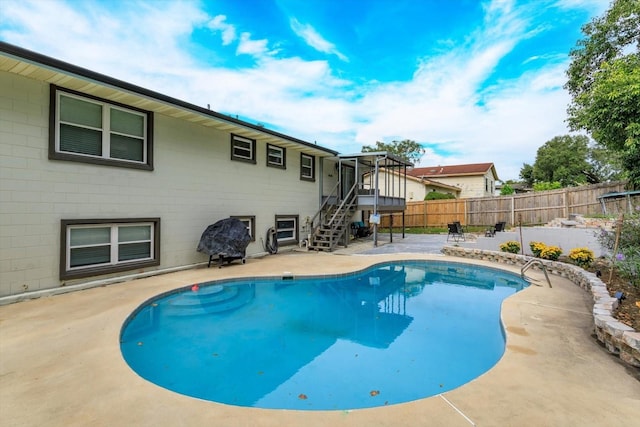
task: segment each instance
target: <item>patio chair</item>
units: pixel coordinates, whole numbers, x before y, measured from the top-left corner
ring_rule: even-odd
[[[485,237],[495,237],[495,233],[497,232],[501,232],[505,231],[506,224],[507,223],[503,221],[497,223],[493,226],[486,230],[485,235]]]
[[[455,222],[451,223],[447,223],[448,231],[447,241],[451,241],[449,240],[452,239],[456,242],[465,241],[465,237],[463,228],[460,223],[461,222]]]

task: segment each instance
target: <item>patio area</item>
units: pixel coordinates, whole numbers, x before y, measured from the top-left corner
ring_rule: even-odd
[[[640,373],[624,365],[600,346],[593,337],[592,302],[590,295],[566,279],[552,275],[553,288],[532,286],[504,301],[501,318],[508,338],[505,354],[495,367],[466,385],[440,395],[399,405],[349,411],[302,411],[268,410],[229,406],[183,396],[159,387],[142,379],[127,366],[120,352],[119,338],[120,329],[128,315],[144,301],[162,292],[191,284],[231,277],[277,276],[286,272],[295,276],[301,275],[351,272],[379,262],[404,259],[434,259],[483,265],[487,263],[442,256],[429,249],[421,251],[388,245],[373,249],[371,242],[364,241],[333,253],[297,251],[248,260],[245,265],[233,265],[223,268],[200,268],[145,278],[123,283],[0,306],[0,418],[2,426],[176,426],[214,425],[219,426],[510,426],[586,426],[627,425],[640,418]],[[543,273],[531,271],[530,276],[543,281]],[[518,273],[520,269],[504,267]]]

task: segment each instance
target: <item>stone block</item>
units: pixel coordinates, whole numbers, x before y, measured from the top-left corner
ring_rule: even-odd
[[[594,315],[603,315],[603,316],[607,315],[611,315],[611,311],[607,309],[597,308],[594,307],[593,312]]]
[[[621,351],[619,355],[621,360],[630,365],[637,368],[640,368],[640,359],[632,354],[632,353],[625,351]]]
[[[640,332],[636,331],[632,331],[634,332],[628,332],[623,335],[623,341],[625,344],[639,352],[640,352]]]
[[[622,341],[623,334],[626,332],[633,332],[634,329],[623,323],[616,320],[608,322],[604,325],[604,330],[613,337],[614,337],[618,340]]]
[[[618,320],[614,319],[611,315],[595,315],[594,317],[595,327],[605,329],[606,325],[610,322],[614,322]]]

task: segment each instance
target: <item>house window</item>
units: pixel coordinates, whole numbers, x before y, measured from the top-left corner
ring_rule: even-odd
[[[276,216],[276,234],[278,243],[283,245],[290,244],[297,244],[298,240],[298,215],[283,215],[281,216]]]
[[[150,170],[153,170],[152,153],[152,113],[88,96],[72,91],[63,90],[52,85],[51,96],[50,159],[66,160]]]
[[[285,148],[280,147],[269,144],[267,144],[267,166],[285,169],[286,167],[286,152]]]
[[[242,161],[251,163],[256,164],[256,141],[251,139],[245,138],[237,135],[231,134],[231,160]]]
[[[301,153],[301,160],[300,179],[302,180],[315,181],[315,157],[307,154]]]
[[[231,218],[235,218],[239,220],[245,224],[249,233],[251,237],[251,241],[255,241],[255,216],[231,216]]]
[[[151,218],[149,219],[90,220],[61,220],[61,250],[60,279],[68,279],[86,277],[159,265],[160,218]]]

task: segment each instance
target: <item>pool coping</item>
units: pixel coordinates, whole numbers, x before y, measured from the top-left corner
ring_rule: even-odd
[[[619,303],[617,298],[610,296],[605,283],[594,274],[574,265],[550,260],[535,259],[545,266],[548,273],[567,278],[586,291],[591,293],[594,299],[593,314],[594,329],[598,340],[606,347],[609,352],[620,357],[623,362],[635,368],[640,368],[640,332],[616,319],[613,314]],[[535,257],[509,253],[449,246],[445,246],[442,250],[445,254],[463,258],[484,260],[492,262],[503,263],[522,267]],[[533,268],[541,268],[534,263]]]

